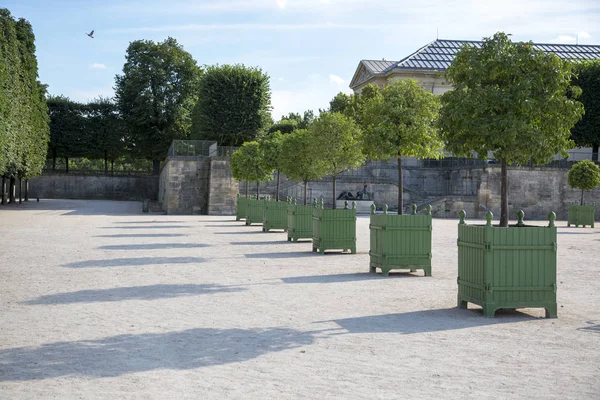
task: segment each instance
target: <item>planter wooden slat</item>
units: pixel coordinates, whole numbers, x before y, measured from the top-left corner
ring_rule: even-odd
[[[431,276],[431,260],[432,224],[431,207],[427,207],[427,215],[416,215],[416,205],[413,205],[413,215],[393,215],[387,214],[387,204],[383,214],[376,214],[373,206],[370,218],[370,272],[376,272],[377,267],[381,269],[383,275],[388,276],[391,269],[409,269],[413,271],[417,269],[423,269],[425,276]]]
[[[297,205],[294,198],[294,201],[289,203],[287,211],[287,217],[288,225],[287,229],[288,235],[288,241],[293,241],[295,242],[299,239],[308,238],[312,238],[312,215],[313,205]]]
[[[238,193],[237,198],[236,217],[236,221],[238,221],[242,219],[246,219],[246,211],[247,201],[248,199],[244,197],[241,197]]]
[[[263,227],[263,231],[268,232],[272,229],[280,229],[287,230],[287,215],[288,203],[283,201],[278,202],[274,201],[269,201],[265,198],[264,202]]]
[[[352,208],[347,208],[347,204],[345,209],[324,209],[323,205],[323,201],[315,204],[312,210],[312,230],[313,252],[319,251],[322,255],[327,250],[337,249],[342,250],[350,250],[352,254],[356,254],[356,209],[354,203]]]
[[[503,308],[544,308],[548,317],[557,317],[556,294],[556,267],[557,233],[554,223],[555,213],[550,214],[550,223],[548,227],[526,226],[522,221],[524,213],[519,212],[519,223],[515,226],[504,228],[492,226],[491,222],[493,217],[490,211],[486,215],[487,225],[466,225],[464,219],[466,214],[461,210],[461,220],[458,227],[458,307],[466,308],[468,302],[480,305],[485,316],[493,317],[496,310]]]
[[[587,225],[594,229],[595,211],[595,204],[591,205],[569,205],[568,210],[568,228],[573,224],[577,227],[581,224],[583,228]]]
[[[264,216],[264,212],[265,200],[253,199],[248,199],[246,206],[246,225],[250,225],[254,223],[258,223],[262,224]]]

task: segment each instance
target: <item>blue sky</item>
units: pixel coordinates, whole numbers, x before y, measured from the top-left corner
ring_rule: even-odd
[[[80,101],[87,101],[99,95],[112,97],[115,74],[121,73],[126,49],[130,41],[141,39],[160,41],[171,35],[202,65],[237,63],[259,67],[270,76],[274,119],[283,114],[325,107],[338,91],[351,92],[348,85],[360,59],[376,59],[399,60],[436,38],[436,31],[442,39],[479,40],[500,30],[513,34],[513,39],[549,43],[575,43],[577,36],[580,44],[600,44],[600,0],[574,0],[570,1],[536,0],[469,1],[465,0],[428,1],[380,0],[179,0],[4,0],[0,6],[9,9],[14,16],[29,19],[35,31],[40,80],[49,85],[49,92],[55,95],[62,94]],[[89,39],[85,33],[95,29],[95,39]]]

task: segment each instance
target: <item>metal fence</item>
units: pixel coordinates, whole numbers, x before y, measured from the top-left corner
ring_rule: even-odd
[[[204,157],[217,156],[230,156],[238,147],[226,146],[218,146],[217,141],[189,140],[174,140],[171,145],[166,156]]]
[[[65,158],[57,158],[56,160],[48,159],[43,168],[42,173],[49,174],[94,175],[115,176],[138,176],[153,175],[152,160],[140,159],[121,159],[110,162],[109,160],[106,166],[105,161],[101,159],[73,158],[68,159],[68,169]]]

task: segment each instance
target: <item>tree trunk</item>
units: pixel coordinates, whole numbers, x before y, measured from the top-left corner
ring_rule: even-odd
[[[581,192],[581,196],[580,205],[584,205],[584,191],[582,188]]]
[[[259,184],[261,183],[257,181],[256,191],[257,195],[257,201],[259,198]]]
[[[507,161],[503,158],[501,162],[501,204],[500,223],[500,227],[508,227],[508,186],[507,165]]]
[[[277,174],[276,189],[276,201],[279,202],[279,198],[280,180],[280,172],[281,171],[277,170]]]
[[[334,174],[333,179],[333,209],[336,209],[336,177]]]
[[[159,175],[160,171],[160,161],[158,160],[153,160],[153,175]]]
[[[399,153],[398,160],[398,215],[402,215],[403,213],[403,182],[402,165],[402,161],[401,156]]]
[[[248,198],[249,190],[249,183],[250,182],[246,181],[246,187],[245,194],[246,198]]]
[[[107,152],[105,149],[104,154],[104,158],[105,172],[105,176],[108,176],[108,165]]]
[[[53,149],[52,154],[52,171],[56,171],[56,157],[57,159],[56,149]]]
[[[599,145],[593,145],[592,148],[592,161],[597,162],[598,162],[598,159]]]
[[[66,172],[68,175],[69,171],[69,158],[67,157],[65,157]]]
[[[114,175],[114,160],[115,159],[111,160],[111,175]]]
[[[19,199],[19,204],[22,204],[22,179],[19,178],[19,191],[18,195]]]
[[[304,205],[307,205],[307,187],[308,181],[304,181]]]
[[[11,177],[9,183],[9,201],[12,205],[15,201],[15,178],[13,177]]]
[[[0,188],[1,192],[1,204],[4,205],[6,204],[6,179],[3,175],[2,178],[2,183]]]
[[[26,180],[25,181],[25,196],[24,201],[28,202],[29,200],[28,195],[29,197],[28,189],[29,191],[29,183],[28,179]]]

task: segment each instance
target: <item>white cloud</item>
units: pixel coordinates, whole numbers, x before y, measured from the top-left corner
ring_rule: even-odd
[[[93,88],[88,90],[74,89],[70,90],[66,90],[65,94],[71,99],[75,101],[83,102],[87,102],[91,101],[96,98],[100,97],[106,97],[110,98],[114,97],[114,89],[110,86],[105,87]]]
[[[342,85],[346,82],[342,78],[336,75],[332,74],[330,74],[329,77],[330,82],[334,83],[338,85]]]
[[[276,2],[277,6],[281,9],[284,9],[286,6],[286,1],[284,0],[276,0]]]
[[[92,69],[107,69],[107,66],[105,64],[99,63],[93,63],[88,66]]]

